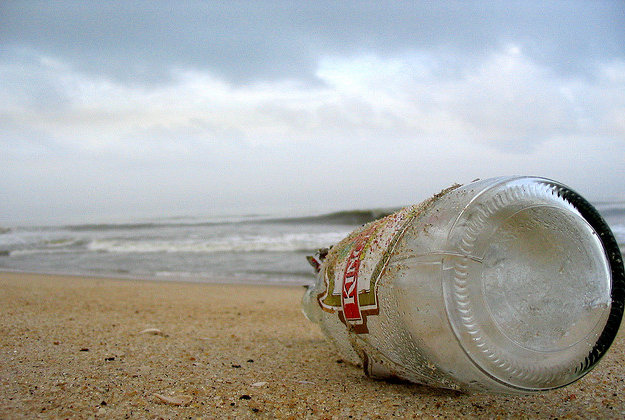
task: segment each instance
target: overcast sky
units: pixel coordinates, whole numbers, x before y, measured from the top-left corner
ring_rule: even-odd
[[[592,200],[625,200],[625,1],[560,2],[333,2],[90,2],[0,2],[0,226],[27,223],[74,222],[160,216],[242,213],[283,210],[312,211],[394,206],[414,203],[453,183],[508,174],[538,175],[561,180]]]

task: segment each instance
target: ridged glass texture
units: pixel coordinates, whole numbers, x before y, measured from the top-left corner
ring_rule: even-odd
[[[447,313],[459,343],[469,357],[484,373],[509,386],[525,390],[540,390],[563,386],[583,376],[600,358],[592,352],[606,326],[612,307],[612,276],[610,259],[598,232],[567,197],[569,189],[552,181],[535,178],[511,179],[491,187],[475,197],[466,207],[451,229],[449,241],[453,249],[469,258],[455,258],[447,263],[443,282]]]
[[[304,310],[309,319],[317,323],[347,361],[362,365],[366,374],[375,377],[396,377],[429,385],[461,390],[525,393],[562,387],[580,378],[593,368],[605,353],[617,334],[623,313],[625,289],[622,255],[607,224],[589,203],[571,189],[555,181],[532,177],[506,177],[489,179],[446,190],[421,204],[404,209],[386,219],[364,226],[331,249],[315,284],[304,296]],[[356,255],[359,268],[353,270]]]

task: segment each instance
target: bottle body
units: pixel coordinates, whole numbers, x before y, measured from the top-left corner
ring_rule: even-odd
[[[559,183],[539,178],[511,177],[486,180],[447,190],[422,203],[366,225],[332,248],[323,262],[315,287],[311,287],[304,298],[304,311],[310,319],[318,323],[346,360],[362,365],[366,374],[376,377],[394,377],[444,388],[519,393],[557,388],[578,379],[593,367],[616,335],[622,314],[623,292],[622,260],[609,229],[595,213],[588,214],[588,203]]]

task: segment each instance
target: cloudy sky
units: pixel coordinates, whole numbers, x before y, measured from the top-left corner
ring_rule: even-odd
[[[268,2],[44,2],[0,2],[0,224],[75,222],[161,216],[388,207],[414,203],[454,182],[511,174],[539,175],[561,180],[592,200],[625,200],[625,2],[602,2],[379,2]]]

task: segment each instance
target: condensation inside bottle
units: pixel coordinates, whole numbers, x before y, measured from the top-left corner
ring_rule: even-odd
[[[557,208],[546,206],[525,208],[505,220],[489,240],[490,244],[485,254],[480,268],[484,298],[491,317],[503,335],[521,347],[538,352],[561,351],[585,339],[588,331],[592,331],[610,305],[610,277],[609,268],[599,239],[594,231],[579,215],[564,212]]]

